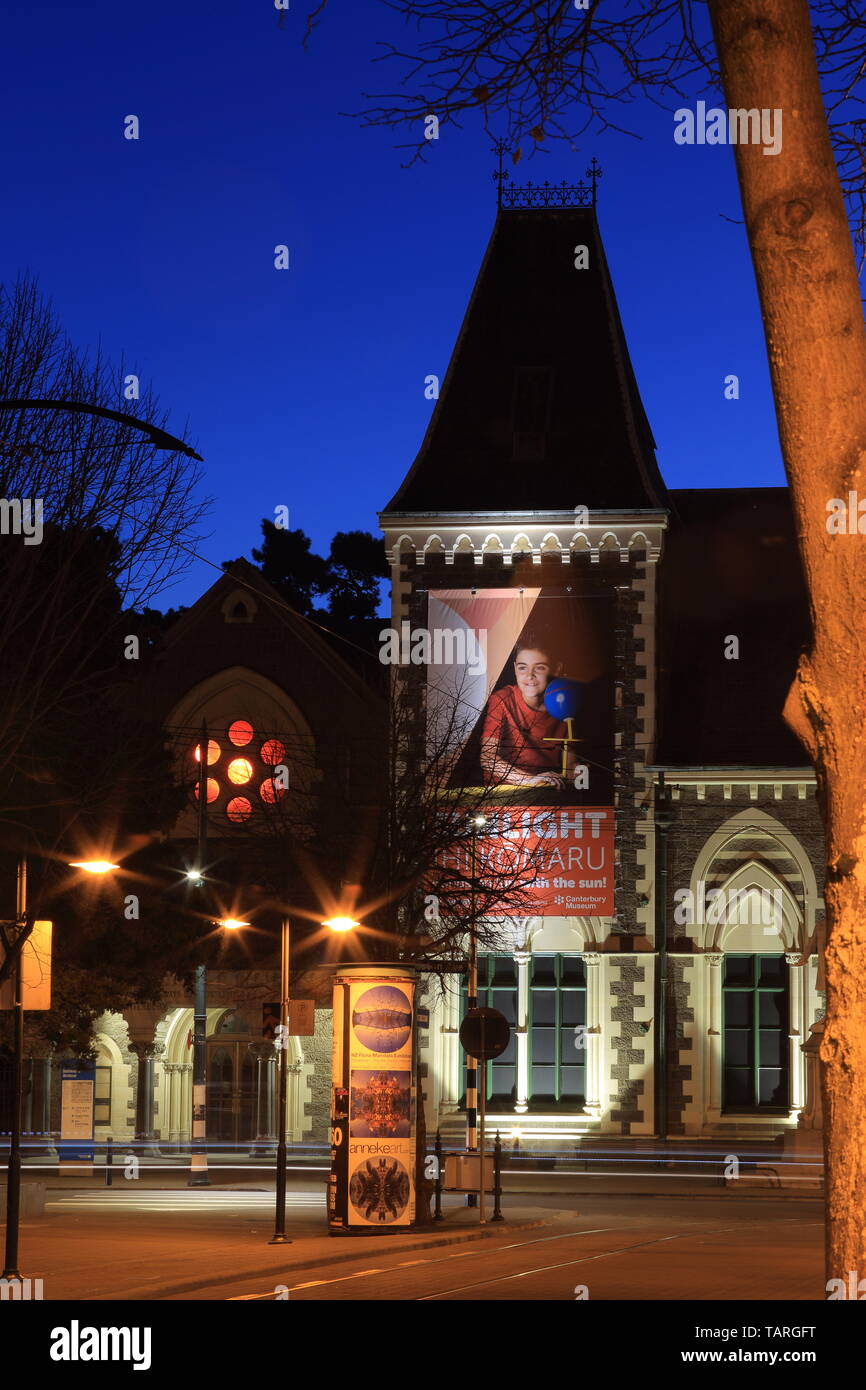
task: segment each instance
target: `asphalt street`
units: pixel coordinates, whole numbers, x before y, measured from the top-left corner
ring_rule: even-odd
[[[348,1251],[345,1263],[305,1269],[274,1284],[259,1276],[181,1296],[201,1299],[325,1301],[366,1300],[473,1301],[824,1300],[822,1204],[813,1201],[658,1199],[648,1202],[610,1198],[580,1199],[580,1213],[563,1210],[560,1199],[533,1198],[533,1206],[545,1208],[553,1225],[453,1249],[430,1249],[411,1257],[389,1254],[385,1240],[368,1240],[357,1256]]]

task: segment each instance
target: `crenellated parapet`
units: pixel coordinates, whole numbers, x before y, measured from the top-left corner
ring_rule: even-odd
[[[591,563],[598,563],[602,555],[617,554],[625,564],[634,552],[643,552],[652,564],[660,557],[668,512],[661,511],[591,512],[575,524],[575,513],[535,513],[519,512],[479,514],[445,513],[440,515],[383,513],[380,518],[390,565],[413,563],[422,567],[430,555],[444,556],[445,565],[455,564],[455,558],[470,556],[479,567],[487,558],[500,560],[504,566],[512,565],[516,557],[540,565],[542,560],[558,556],[565,565],[575,556],[586,556]]]

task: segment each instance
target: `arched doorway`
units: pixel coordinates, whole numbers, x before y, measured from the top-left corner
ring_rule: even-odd
[[[207,1043],[207,1140],[231,1147],[244,1145],[255,1137],[255,1092],[256,1078],[255,1059],[249,1048],[253,1037],[246,1015],[231,1008],[222,1015]]]

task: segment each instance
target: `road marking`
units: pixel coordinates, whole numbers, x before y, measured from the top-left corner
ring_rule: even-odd
[[[413,1261],[403,1262],[389,1269],[372,1269],[330,1280],[317,1280],[289,1287],[289,1292],[297,1291],[321,1285],[326,1285],[374,1274],[392,1272],[407,1265],[443,1263],[450,1259],[476,1256],[491,1253],[488,1248],[459,1251],[440,1256],[431,1256]],[[515,1242],[505,1246],[498,1246],[494,1253],[500,1253],[507,1250],[584,1235],[608,1232],[619,1228],[592,1228],[585,1230],[568,1232],[556,1235]],[[225,1301],[234,1301],[273,1298],[273,1291],[264,1293],[233,1296],[228,1296]]]
[[[321,1285],[327,1285],[385,1272],[380,1269],[369,1269],[345,1276],[330,1280],[315,1280],[289,1287],[287,1291],[289,1293]],[[224,1301],[246,1301],[258,1299],[275,1298],[273,1290],[262,1294],[251,1294],[231,1296]]]
[[[522,1271],[506,1276],[500,1276],[432,1294],[424,1295],[413,1301],[431,1301],[470,1289],[518,1279],[542,1272],[563,1268],[582,1263],[595,1261],[631,1251],[635,1249],[680,1239],[690,1239],[719,1233],[715,1230],[708,1230],[685,1232],[672,1236],[655,1238],[651,1240],[638,1242],[628,1246],[592,1255],[582,1256],[576,1259]],[[581,1232],[575,1234],[588,1234],[594,1232]],[[725,1229],[739,1229],[733,1226]]]

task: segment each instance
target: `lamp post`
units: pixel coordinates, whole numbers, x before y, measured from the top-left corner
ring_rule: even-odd
[[[479,814],[471,816],[470,905],[467,1005],[468,1010],[477,1009],[477,961],[476,904],[477,832],[486,822],[486,816]],[[478,1146],[477,1111],[478,1107],[478,1060],[466,1054],[466,1148],[469,1153],[476,1153]],[[478,1205],[477,1193],[471,1192],[467,1194],[467,1206],[473,1208]],[[486,1087],[486,1064],[482,1061],[482,1084]],[[483,1152],[481,1160],[483,1166]]]
[[[278,1113],[278,1134],[276,1176],[275,1230],[269,1244],[280,1244],[291,1243],[285,1234],[285,1209],[287,1150],[286,1135],[287,1103],[287,1064],[289,1007],[290,918],[284,914],[281,925],[280,1012]]]
[[[22,951],[26,940],[28,920],[27,899],[27,856],[22,854],[18,864],[16,906],[16,936],[14,946],[14,970],[15,974],[14,999],[12,1114],[7,1179],[6,1230],[3,1278],[20,1280],[22,1276],[18,1267],[20,1219],[21,1141],[23,1094],[24,1026]],[[119,866],[106,860],[88,860],[68,865],[96,875],[100,875],[116,870]]]
[[[200,962],[195,969],[193,1024],[193,1077],[190,1170],[188,1187],[209,1185],[206,1133],[206,1051],[207,1029],[206,988],[206,966]],[[205,899],[204,870],[207,852],[207,776],[209,744],[207,725],[203,718],[199,748],[197,868],[187,873],[187,878],[198,888],[201,899]]]
[[[114,421],[147,434],[152,444],[159,449],[182,453],[199,462],[204,461],[191,447],[154,424],[139,419],[127,413],[85,402],[45,399],[0,399],[0,411],[33,409],[48,410],[62,410],[70,413],[85,414]]]
[[[289,1005],[290,921],[285,914],[282,919],[281,944],[280,1030],[278,1048],[280,1057],[279,1068],[278,1131],[276,1178],[275,1232],[269,1244],[283,1244],[292,1243],[285,1233],[286,1213],[285,1209],[287,1156],[286,1128],[287,1114],[287,1057],[289,1033]],[[336,916],[320,924],[339,934],[357,928],[362,925],[350,917]]]
[[[26,893],[27,863],[26,856],[21,856],[18,868],[16,904],[16,921],[18,925],[15,946],[16,953],[15,972],[13,1039],[12,1119],[7,1175],[6,1241],[3,1278],[20,1280],[22,1276],[18,1267],[21,1161],[20,1148],[23,1090],[24,1023],[21,953],[26,922]]]

